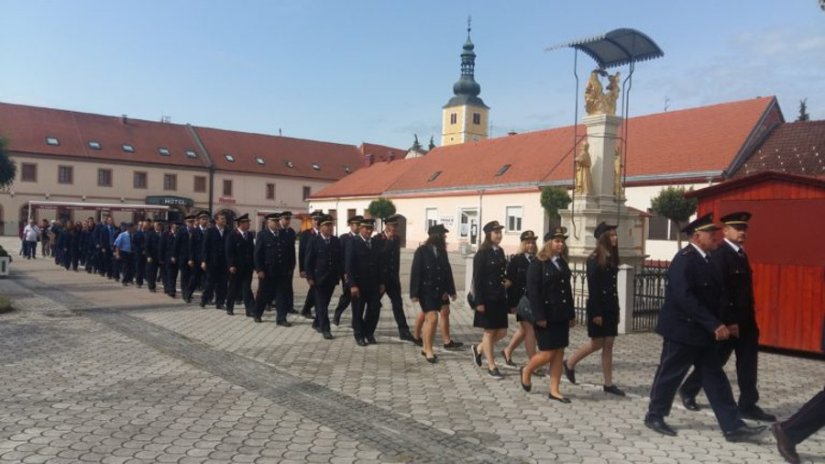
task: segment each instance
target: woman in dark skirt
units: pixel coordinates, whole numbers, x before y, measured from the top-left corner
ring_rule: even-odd
[[[601,222],[597,227],[594,234],[597,239],[597,247],[588,258],[586,266],[587,271],[588,299],[586,307],[589,342],[579,348],[563,365],[565,374],[570,382],[576,384],[575,369],[578,362],[594,352],[602,350],[601,361],[604,380],[603,390],[607,393],[625,397],[624,392],[612,383],[613,348],[619,321],[619,305],[617,288],[618,258],[618,238],[615,226]]]
[[[526,391],[532,390],[531,378],[534,371],[544,365],[550,364],[549,398],[564,403],[571,401],[561,395],[559,388],[565,347],[569,345],[569,329],[575,325],[575,314],[572,295],[571,280],[571,272],[563,257],[565,248],[566,228],[558,227],[544,236],[545,243],[536,260],[529,265],[527,276],[527,293],[531,308],[536,319],[534,327],[539,351],[520,372],[522,388]]]
[[[519,253],[513,256],[510,260],[507,267],[507,278],[513,283],[508,290],[508,304],[510,311],[514,312],[526,290],[526,277],[529,264],[536,259],[537,248],[536,243],[537,238],[532,229],[521,233],[521,242]],[[507,366],[515,367],[516,365],[512,360],[513,351],[523,342],[529,359],[536,353],[536,342],[532,322],[523,320],[516,312],[516,319],[519,325],[509,344],[501,353]]]
[[[476,304],[474,319],[474,327],[484,328],[484,334],[480,345],[472,345],[471,347],[475,364],[480,367],[482,354],[486,357],[488,373],[494,379],[500,380],[504,378],[495,364],[494,351],[494,344],[507,335],[509,313],[506,292],[511,283],[506,278],[506,268],[507,262],[503,250],[499,247],[502,237],[503,226],[496,221],[491,221],[483,227],[485,238],[473,259],[473,292]]]
[[[456,300],[456,291],[451,268],[446,250],[446,235],[448,231],[443,225],[437,224],[430,227],[428,231],[429,238],[425,244],[420,246],[415,252],[412,263],[410,281],[410,295],[413,302],[419,302],[424,318],[421,353],[429,363],[437,363],[437,358],[433,351],[434,336],[440,313],[449,318],[449,309],[450,299]]]

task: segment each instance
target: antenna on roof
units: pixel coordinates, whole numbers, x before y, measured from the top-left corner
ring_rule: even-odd
[[[278,128],[278,136],[282,136],[282,129],[280,128]]]
[[[670,100],[669,97],[665,96],[664,103],[664,112],[667,112],[669,108],[670,104]]]
[[[160,120],[161,123],[170,123],[171,121],[171,116],[163,114],[162,113]]]

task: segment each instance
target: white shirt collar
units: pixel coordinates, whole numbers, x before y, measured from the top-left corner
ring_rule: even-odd
[[[733,242],[725,238],[725,242],[732,247],[734,251],[738,253],[741,247]]]
[[[707,253],[704,251],[698,246],[692,242],[690,242],[690,246],[691,244],[699,253],[701,257],[707,259]]]

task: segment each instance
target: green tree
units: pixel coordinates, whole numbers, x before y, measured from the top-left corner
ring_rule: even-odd
[[[566,208],[572,200],[565,188],[550,186],[543,186],[540,199],[541,205],[547,213],[550,220],[550,227],[560,224],[560,216],[559,211]]]
[[[371,202],[366,210],[372,218],[379,218],[383,221],[388,217],[396,213],[396,208],[390,199],[381,197]]]
[[[661,190],[658,196],[652,199],[651,204],[651,208],[657,215],[665,217],[672,221],[676,227],[680,232],[682,228],[682,224],[688,221],[691,216],[695,213],[698,203],[697,199],[685,197],[686,190],[682,187],[670,187]],[[677,233],[677,243],[680,250],[681,248],[681,232]]]
[[[10,158],[6,149],[7,144],[6,139],[0,137],[0,189],[11,186],[16,176],[16,166]]]
[[[810,120],[810,116],[807,111],[807,98],[800,100],[799,107],[799,115],[796,121],[808,121]]]

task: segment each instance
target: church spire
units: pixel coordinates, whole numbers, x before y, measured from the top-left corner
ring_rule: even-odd
[[[467,38],[462,48],[461,59],[461,71],[459,79],[453,86],[453,96],[442,109],[442,146],[486,139],[488,135],[487,129],[489,109],[479,97],[481,89],[474,77],[475,61],[476,56],[471,36],[472,27],[471,18],[468,16],[467,27]]]
[[[456,97],[463,97],[464,102],[479,104],[483,105],[483,102],[477,97],[480,93],[480,86],[474,79],[474,71],[476,55],[474,51],[474,45],[471,39],[471,17],[468,16],[467,31],[467,38],[461,54],[461,74],[459,80],[453,85],[453,91]]]

